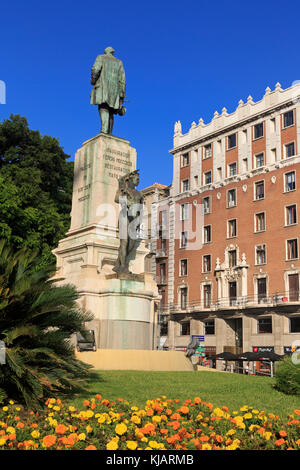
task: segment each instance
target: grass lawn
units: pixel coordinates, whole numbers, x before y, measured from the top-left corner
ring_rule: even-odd
[[[300,397],[286,395],[274,389],[275,380],[268,377],[253,376],[205,371],[169,372],[122,371],[93,371],[89,384],[89,392],[68,400],[78,406],[82,403],[82,399],[87,399],[98,393],[110,401],[114,401],[120,397],[129,401],[131,405],[143,406],[147,399],[154,399],[164,395],[168,398],[177,399],[184,401],[189,398],[199,397],[204,401],[210,402],[215,406],[227,406],[231,412],[237,410],[244,405],[252,406],[260,410],[274,413],[284,418],[295,409],[300,409]]]

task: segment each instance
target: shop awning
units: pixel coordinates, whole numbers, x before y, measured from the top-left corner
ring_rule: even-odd
[[[238,356],[230,352],[224,352],[215,355],[211,355],[207,358],[211,359],[209,360],[213,359],[217,360],[232,361],[236,361]]]
[[[271,351],[272,352],[269,352],[257,353],[259,357],[258,361],[277,361],[281,360],[284,356],[277,354],[276,353]]]
[[[246,352],[242,353],[237,356],[238,358],[238,360],[247,361],[258,361],[261,354],[260,353],[252,352]]]

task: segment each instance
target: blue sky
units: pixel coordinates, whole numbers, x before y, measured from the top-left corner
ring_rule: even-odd
[[[114,135],[128,139],[137,150],[141,180],[140,187],[145,187],[155,182],[170,184],[172,179],[172,157],[168,151],[172,148],[174,123],[181,119],[183,132],[187,132],[193,120],[197,123],[201,116],[208,123],[216,110],[220,113],[224,105],[230,113],[237,107],[238,101],[252,95],[255,101],[261,99],[267,86],[273,89],[278,80],[284,89],[300,78],[299,61],[299,2],[291,1],[286,3],[257,0],[251,2],[223,1],[208,2],[199,0],[193,2],[153,0],[149,3],[138,1],[121,1],[105,2],[90,0],[84,2],[64,1],[16,1],[1,5],[0,50],[0,80],[5,81],[7,89],[6,105],[0,104],[0,121],[14,113],[27,117],[30,127],[57,138],[72,160],[76,150],[84,141],[99,133],[100,123],[96,106],[89,105],[90,90],[90,70],[96,57],[109,45],[115,47],[115,56],[123,60],[127,82],[127,115],[115,119]]]

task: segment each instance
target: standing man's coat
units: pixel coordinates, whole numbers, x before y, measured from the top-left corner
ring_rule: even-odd
[[[91,104],[96,105],[106,105],[113,110],[114,113],[118,113],[122,107],[123,100],[125,96],[125,88],[126,84],[125,77],[125,73],[122,61],[114,57],[109,51],[105,50],[105,54],[98,55],[92,68],[91,75],[91,84],[94,85],[91,94]]]

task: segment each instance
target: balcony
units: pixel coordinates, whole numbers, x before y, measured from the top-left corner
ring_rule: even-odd
[[[165,249],[166,250],[160,249],[162,250],[157,250],[156,253],[156,258],[166,258],[168,257],[167,250]]]
[[[156,280],[157,285],[167,285],[167,277],[165,276],[156,276],[155,280]]]
[[[220,298],[216,301],[192,301],[186,304],[185,308],[183,309],[180,304],[174,304],[176,303],[169,304],[169,309],[170,313],[174,314],[183,312],[187,313],[200,312],[225,311],[234,311],[244,309],[262,310],[268,308],[281,307],[286,308],[296,306],[300,306],[300,296],[298,291],[293,292],[286,292],[278,293],[278,292],[268,295],[239,296],[232,298],[228,297]]]

